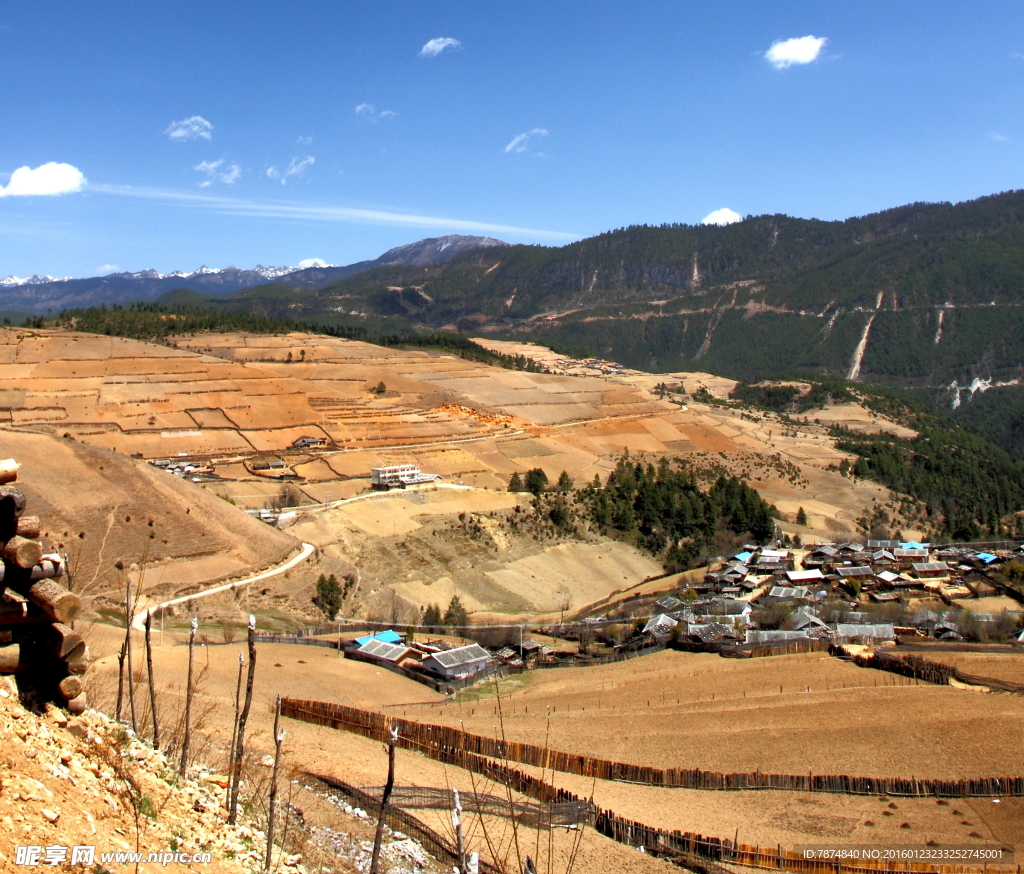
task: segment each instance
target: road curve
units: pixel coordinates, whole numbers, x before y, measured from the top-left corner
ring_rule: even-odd
[[[302,548],[300,552],[282,564],[270,569],[246,578],[187,595],[179,597],[148,607],[137,614],[133,622],[133,629],[140,631],[144,630],[146,619],[150,613],[179,604],[205,597],[285,573],[305,560],[314,552],[315,548],[311,543],[302,543]]]

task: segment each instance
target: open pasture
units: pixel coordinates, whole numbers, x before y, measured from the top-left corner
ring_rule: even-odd
[[[715,655],[667,651],[622,663],[587,668],[537,671],[527,685],[503,698],[502,708],[505,737],[544,746],[546,736],[553,748],[618,761],[664,768],[696,768],[726,772],[809,773],[956,779],[972,776],[1004,776],[1024,773],[1024,749],[1006,743],[1024,716],[1024,697],[986,694],[922,684],[816,653],[758,659],[725,659]],[[494,736],[498,703],[492,698],[454,708],[409,710],[409,718],[463,725],[467,731]]]

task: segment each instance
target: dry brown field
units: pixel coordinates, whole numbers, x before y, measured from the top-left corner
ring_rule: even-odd
[[[1021,756],[993,737],[1020,720],[1020,699],[929,687],[870,685],[875,672],[832,661],[820,666],[803,656],[760,660],[760,667],[716,657],[666,653],[619,666],[538,672],[523,690],[502,698],[507,736],[543,742],[544,734],[521,715],[529,705],[532,723],[548,726],[547,708],[551,705],[550,746],[598,755],[621,753],[623,759],[665,766],[683,761],[702,767],[760,767],[764,770],[913,774],[919,777],[997,770],[1019,773]],[[720,792],[653,788],[588,779],[547,771],[543,778],[617,812],[661,828],[688,830],[774,847],[807,843],[924,845],[928,840],[954,845],[1024,841],[1024,799],[956,799],[940,806],[935,800],[788,792]],[[260,753],[269,751],[272,702],[276,694],[334,702],[464,727],[493,736],[500,731],[492,696],[455,704],[404,677],[312,647],[260,644],[251,738]],[[357,785],[381,786],[387,761],[380,744],[347,733],[286,719],[286,763],[322,771]],[[210,747],[203,754],[214,765],[227,743],[239,642],[201,649],[196,664],[205,668],[198,698]],[[398,751],[397,785],[472,788],[503,794],[505,790],[411,752]],[[659,871],[659,863],[591,833],[581,871]],[[790,680],[838,682],[840,689],[821,694],[825,704],[805,711],[798,693],[771,694],[765,685],[780,670],[764,664],[791,661]],[[169,640],[157,648],[157,684],[170,711],[180,694],[187,652]],[[109,698],[114,689],[116,633],[101,630],[96,648],[106,656],[91,670],[94,686]],[[677,690],[683,703],[646,706],[646,696]],[[422,810],[424,820],[441,831],[443,814]],[[604,701],[614,694],[632,706],[614,711]],[[712,687],[731,697],[724,702],[710,699]],[[949,729],[956,732],[951,740],[931,749]],[[889,720],[897,713],[897,724],[873,715],[879,705]],[[635,681],[614,669],[638,671]],[[951,727],[955,721],[967,723],[963,731]],[[472,841],[482,840],[477,823]],[[540,769],[522,768],[541,777]]]
[[[393,706],[444,698],[412,681],[372,666],[338,657],[338,653],[316,647],[259,644],[255,690],[247,735],[256,761],[272,751],[273,702],[278,694],[335,701],[361,707]],[[283,767],[288,774],[295,768],[333,776],[359,786],[380,787],[386,778],[387,757],[380,744],[349,734],[286,719]],[[201,729],[197,731],[197,759],[222,770],[230,737],[237,656],[245,644],[199,647],[196,659],[198,682],[194,709]],[[666,874],[679,869],[585,830],[574,870],[583,874],[601,874],[611,869],[628,874]],[[451,788],[505,796],[505,788],[406,751],[397,751],[396,786]],[[175,636],[169,634],[163,643],[156,634],[156,685],[159,691],[164,725],[180,715],[187,664],[187,647],[175,646]],[[98,627],[92,636],[99,658],[90,670],[89,680],[97,700],[112,709],[116,684],[116,653],[121,639],[113,629]],[[468,847],[490,858],[484,828],[501,855],[514,853],[515,838],[507,820],[488,819],[484,822],[467,812],[465,830]],[[553,833],[555,870],[564,870],[575,834],[557,828]],[[412,812],[441,834],[450,834],[450,812],[424,810]],[[537,830],[519,832],[521,854],[536,855]],[[547,855],[547,835],[545,831],[539,856],[545,871]],[[148,695],[148,687],[140,685],[140,695]]]
[[[170,597],[184,588],[211,585],[217,580],[278,563],[297,548],[296,540],[234,509],[202,489],[140,461],[66,439],[12,430],[0,430],[0,455],[17,459],[22,465],[17,486],[26,494],[28,512],[41,516],[44,546],[68,553],[75,589],[88,599],[116,591],[123,583],[123,575],[114,564],[120,561],[127,568],[148,556],[149,592]]]
[[[694,404],[686,410],[655,397],[656,375],[631,372],[613,375],[530,374],[483,366],[447,355],[379,348],[369,344],[308,335],[256,336],[228,334],[176,338],[169,346],[63,332],[0,329],[0,419],[10,415],[10,427],[60,435],[91,446],[151,458],[211,459],[218,475],[204,489],[245,509],[259,509],[276,499],[281,484],[250,474],[241,461],[256,458],[284,458],[302,478],[294,484],[303,502],[324,503],[354,498],[366,490],[371,467],[408,462],[475,490],[344,505],[326,513],[301,516],[291,535],[314,542],[338,569],[360,568],[360,592],[382,599],[392,584],[414,608],[458,594],[483,613],[549,611],[559,588],[570,590],[576,608],[634,587],[658,570],[648,558],[626,548],[617,559],[623,573],[609,574],[585,547],[550,552],[545,544],[503,543],[488,519],[521,501],[504,491],[510,474],[540,467],[552,482],[565,470],[577,485],[608,474],[623,451],[648,460],[674,455],[743,475],[791,521],[802,506],[809,519],[805,528],[783,521],[784,529],[807,538],[852,536],[865,509],[890,497],[884,489],[867,482],[853,482],[825,469],[843,459],[820,426],[784,427],[768,418],[755,421],[726,408]],[[495,549],[487,556],[451,541],[450,520],[460,512],[473,513],[489,527]],[[733,384],[700,374],[672,374],[691,391],[702,385],[724,395]],[[335,441],[324,450],[293,452],[286,448],[300,436],[325,436]],[[196,565],[179,580],[192,582],[211,572]],[[381,381],[387,386],[383,396],[371,391]],[[166,571],[153,575],[162,584],[169,579]]]
[[[985,695],[909,681],[891,674],[857,667],[822,653],[755,659],[724,659],[716,655],[667,651],[627,662],[581,669],[552,669],[532,673],[528,684],[507,696],[503,725],[507,738],[542,745],[547,731],[553,748],[615,760],[664,768],[698,768],[726,772],[821,773],[866,776],[912,776],[951,779],[986,775],[999,776],[1024,774],[1024,751],[1005,742],[1024,715],[1024,698],[1012,695]],[[456,710],[425,708],[421,715],[411,708],[408,715],[427,721],[463,722],[468,731],[493,735],[496,703],[488,700]]]
[[[1024,684],[1024,652],[1016,652],[1003,654],[959,652],[914,653],[929,660],[951,665],[972,676],[987,677],[1008,682]]]

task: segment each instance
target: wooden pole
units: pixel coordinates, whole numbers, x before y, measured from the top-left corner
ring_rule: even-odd
[[[179,767],[179,773],[184,777],[186,773],[191,737],[191,717],[193,694],[194,643],[198,625],[198,617],[193,617],[190,624],[189,641],[188,645],[189,649],[184,727],[181,756]]]
[[[279,726],[281,711],[281,699],[278,695],[276,701],[274,726],[275,756],[269,798],[269,807],[266,854],[264,867],[264,871],[269,874],[271,867],[275,824],[276,802],[278,783],[278,777],[282,746],[285,732],[279,730]]]
[[[377,822],[369,874],[379,874],[379,859],[387,808],[394,783],[395,755],[395,749],[398,736],[397,728],[392,727],[388,744],[388,774]]]
[[[459,796],[459,792],[457,788],[453,788],[454,801],[452,815],[452,822],[456,831],[457,841],[458,867],[460,872],[465,872],[466,868],[465,849],[461,815],[462,809]]]
[[[134,614],[131,596],[131,582],[130,577],[126,576],[124,610],[126,626],[123,651],[127,660],[127,680],[132,730],[137,733],[137,716],[135,703],[132,655],[131,633]]]
[[[156,692],[155,687],[151,637],[152,611],[147,608],[145,624],[145,641],[151,712],[153,736],[153,745],[155,749],[159,749],[159,735]]]
[[[255,616],[250,613],[248,628],[248,640],[249,662],[244,705],[239,717],[235,751],[235,771],[233,775],[231,798],[229,813],[229,824],[236,824],[241,771],[244,753],[244,732],[251,705],[253,691],[256,661],[255,633],[256,621]]]
[[[229,782],[229,789],[225,798],[226,807],[230,807],[232,782],[235,769],[235,760],[234,760],[241,700],[241,687],[244,658],[243,654],[238,652],[238,670],[234,708],[233,730],[229,752],[228,772]]]
[[[115,720],[120,723],[121,721],[124,686],[124,662],[126,654],[126,647],[127,637],[123,642],[118,657],[118,687],[115,708]]]

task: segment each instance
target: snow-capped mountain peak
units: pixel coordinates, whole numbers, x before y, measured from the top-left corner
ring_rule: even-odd
[[[53,277],[46,275],[32,274],[24,279],[13,275],[0,279],[0,287],[13,287],[27,285],[39,285],[53,282],[66,281],[72,277]]]

